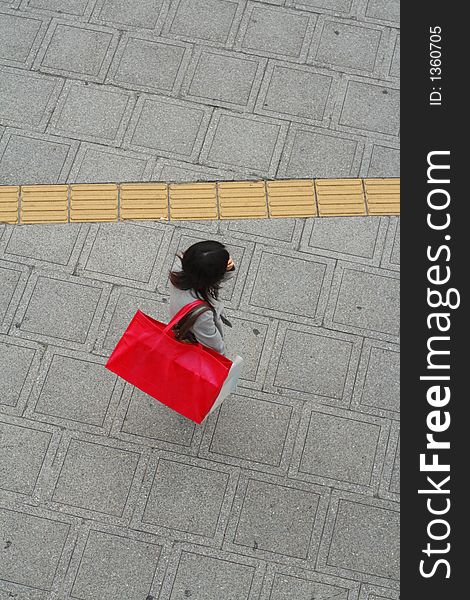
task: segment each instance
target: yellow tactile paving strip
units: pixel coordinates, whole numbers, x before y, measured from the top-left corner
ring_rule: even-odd
[[[85,222],[106,222],[136,220],[198,220],[354,216],[400,215],[400,180],[396,178],[382,179],[320,179],[205,182],[179,184],[155,183],[128,183],[12,186],[0,186],[0,222],[15,224]]]

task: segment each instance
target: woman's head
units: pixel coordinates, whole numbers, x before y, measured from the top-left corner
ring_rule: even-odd
[[[225,275],[230,256],[224,245],[216,241],[209,240],[195,243],[191,246],[179,257],[181,261],[182,268],[182,272],[172,271],[170,274],[171,283],[177,288],[186,290],[193,289],[199,297],[210,303],[210,297],[217,299],[221,283]]]

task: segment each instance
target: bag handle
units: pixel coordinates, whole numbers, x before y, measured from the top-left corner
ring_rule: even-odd
[[[164,329],[162,333],[165,334],[176,324],[188,314],[192,310],[197,307],[201,305],[206,305],[210,311],[210,309],[205,301],[200,300],[196,300],[182,307],[173,317]]]
[[[210,307],[205,303],[202,305],[197,306],[192,309],[172,327],[175,335],[175,339],[179,341],[188,341],[189,334],[191,329],[199,317],[201,315],[206,312],[211,311]],[[196,341],[195,339],[191,339],[191,341]],[[191,338],[195,338],[192,335]]]

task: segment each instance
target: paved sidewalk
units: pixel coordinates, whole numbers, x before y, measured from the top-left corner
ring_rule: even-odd
[[[76,182],[220,179],[270,177],[398,177],[399,90],[399,0],[268,0],[262,3],[239,0],[13,0],[0,0],[0,184]]]
[[[3,226],[0,247],[0,598],[42,599],[192,600],[373,600],[398,598],[398,511],[399,507],[398,394],[398,311],[399,219],[391,217],[346,218],[166,224],[147,223],[86,225]],[[199,239],[218,238],[227,244],[238,266],[234,278],[222,292],[234,330],[227,330],[229,347],[244,356],[246,364],[240,388],[203,427],[195,426],[117,379],[102,366],[137,307],[160,319],[167,319],[167,274],[177,252]]]

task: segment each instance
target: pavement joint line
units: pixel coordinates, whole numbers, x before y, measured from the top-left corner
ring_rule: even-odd
[[[168,182],[63,184],[24,186],[0,186],[0,222],[13,224],[46,223],[58,222],[57,194],[64,192],[64,185],[67,185],[67,200],[66,222],[117,222],[147,219],[159,221],[245,219],[365,216],[396,216],[400,214],[399,196],[400,178],[346,178],[340,179],[310,178],[306,179],[265,179],[253,180],[188,182],[177,184]],[[122,198],[123,186],[160,187],[160,203],[166,193],[167,215],[155,218],[155,208],[150,201],[135,209],[139,214],[133,218],[123,216]],[[23,190],[30,188],[37,194],[33,217],[28,218],[24,197]],[[73,207],[74,192],[83,193],[82,199],[87,207]],[[266,208],[261,210],[260,191],[265,196]],[[16,196],[17,210],[13,209]],[[112,207],[114,197],[117,206]],[[126,208],[127,215],[132,208]],[[154,204],[159,199],[155,195]],[[12,215],[17,214],[16,220]]]

